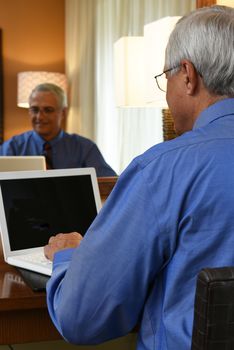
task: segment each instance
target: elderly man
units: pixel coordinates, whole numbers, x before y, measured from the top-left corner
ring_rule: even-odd
[[[29,115],[31,119],[33,130],[13,137],[4,143],[0,148],[0,155],[45,155],[48,169],[54,169],[88,167],[95,167],[98,176],[117,176],[114,171],[105,161],[96,144],[90,140],[77,134],[69,134],[62,130],[61,126],[62,122],[66,116],[67,110],[67,102],[65,93],[61,88],[53,84],[46,83],[38,85],[31,93],[29,100]]]
[[[137,350],[189,350],[191,346],[196,276],[203,267],[234,265],[234,77],[234,8],[215,6],[197,10],[182,18],[177,24],[170,37],[166,52],[164,73],[167,79],[167,100],[173,116],[176,130],[181,136],[171,141],[156,145],[134,160],[120,177],[110,197],[82,240],[78,233],[54,236],[45,248],[45,255],[53,260],[53,274],[47,286],[48,307],[52,320],[64,338],[73,343],[82,344],[95,344],[129,333],[137,323],[139,327]]]

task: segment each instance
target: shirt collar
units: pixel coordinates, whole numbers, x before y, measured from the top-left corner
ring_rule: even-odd
[[[194,124],[193,129],[199,128],[204,126],[214,121],[215,120],[228,115],[234,115],[234,98],[229,98],[218,101],[210,106],[200,113],[200,114]]]
[[[57,136],[48,142],[52,145],[53,145],[59,141],[63,136],[64,135],[64,131],[62,129]],[[45,141],[37,132],[33,131],[33,136],[38,143],[42,145],[46,142]]]

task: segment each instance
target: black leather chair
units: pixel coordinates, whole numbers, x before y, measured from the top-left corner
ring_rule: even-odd
[[[191,350],[234,350],[234,267],[224,267],[220,268],[206,268],[201,271],[198,276],[195,298],[194,311],[194,320]]]

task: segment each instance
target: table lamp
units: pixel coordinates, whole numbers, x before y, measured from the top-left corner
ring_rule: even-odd
[[[163,72],[164,68],[165,49],[171,32],[180,16],[167,16],[144,26],[144,36],[138,37],[121,37],[114,45],[115,90],[116,100],[117,107],[151,107],[162,109],[163,119],[163,132],[164,140],[168,140],[176,137],[174,130],[173,120],[166,101],[166,93],[158,89],[155,81],[154,76]]]
[[[29,96],[31,92],[38,84],[47,83],[51,83],[55,84],[59,86],[66,92],[67,92],[67,80],[65,74],[55,72],[37,71],[24,71],[26,72],[22,72],[18,73],[18,85],[17,102],[17,106],[25,108],[28,108],[29,106],[28,102]]]

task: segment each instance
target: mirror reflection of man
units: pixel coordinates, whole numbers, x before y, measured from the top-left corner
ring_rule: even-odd
[[[31,93],[29,99],[29,114],[31,121],[33,130],[28,131],[19,135],[14,136],[5,142],[0,148],[0,155],[10,156],[37,155],[45,155],[47,159],[47,168],[54,169],[73,168],[92,167],[96,168],[97,176],[116,176],[115,172],[106,162],[100,151],[95,143],[89,139],[77,134],[70,134],[62,130],[62,123],[65,119],[67,114],[67,100],[64,91],[58,86],[53,84],[45,83],[35,87]]]

